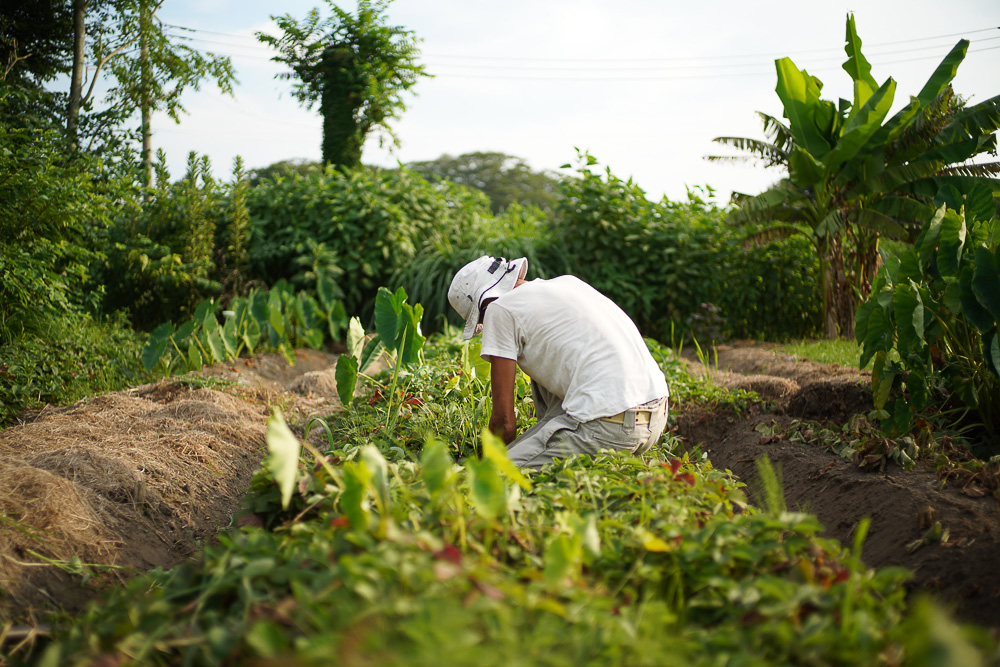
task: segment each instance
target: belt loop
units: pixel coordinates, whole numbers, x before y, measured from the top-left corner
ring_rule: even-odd
[[[625,411],[623,421],[623,432],[630,435],[634,432],[636,423],[636,409],[629,409]]]

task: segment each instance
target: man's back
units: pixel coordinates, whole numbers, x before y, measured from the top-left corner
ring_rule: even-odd
[[[482,355],[516,359],[524,372],[563,400],[562,407],[569,414],[582,421],[615,414],[636,405],[667,395],[667,385],[633,322],[616,304],[582,281],[572,276],[562,276],[554,279],[529,281],[497,299],[487,308],[483,329]]]

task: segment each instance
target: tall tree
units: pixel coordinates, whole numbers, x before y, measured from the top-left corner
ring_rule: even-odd
[[[293,88],[293,95],[309,109],[318,103],[324,120],[322,150],[324,162],[332,166],[352,168],[360,165],[363,144],[373,131],[381,129],[380,146],[388,139],[394,146],[399,143],[389,124],[405,110],[402,94],[416,84],[420,76],[428,76],[423,66],[416,63],[419,53],[414,33],[401,27],[385,25],[385,11],[392,0],[359,0],[356,14],[349,13],[327,0],[332,13],[325,20],[315,8],[300,22],[290,15],[272,16],[282,32],[281,38],[257,32],[258,39],[276,49],[280,54],[271,59],[288,66],[292,71],[277,75],[284,80],[298,79]]]
[[[715,141],[749,153],[747,157],[786,169],[788,175],[759,196],[734,195],[738,208],[732,216],[736,222],[775,222],[773,226],[756,236],[757,241],[803,233],[811,239],[820,260],[826,336],[852,336],[857,305],[868,295],[878,264],[879,238],[888,237],[909,240],[944,198],[960,199],[978,182],[1000,193],[1000,162],[972,162],[977,155],[996,152],[996,131],[1000,126],[1000,96],[968,107],[955,99],[951,84],[970,42],[961,39],[910,103],[886,121],[897,83],[889,77],[880,87],[871,74],[871,67],[862,54],[853,15],[848,15],[845,48],[848,58],[843,67],[854,80],[854,101],[842,100],[837,104],[819,98],[823,83],[785,58],[776,61],[777,89],[788,124],[762,113],[767,141],[721,136]],[[708,159],[729,160],[733,157],[712,156]]]
[[[73,0],[74,56],[66,126],[72,142],[77,139],[81,111],[90,104],[98,81],[105,75],[111,84],[104,100],[105,108],[91,134],[108,131],[113,124],[120,124],[138,112],[142,145],[142,163],[146,186],[152,182],[151,115],[156,111],[165,111],[176,123],[184,110],[180,97],[189,88],[197,90],[203,81],[210,78],[224,93],[231,94],[235,73],[228,58],[199,51],[170,37],[157,15],[165,0]],[[84,62],[88,54],[92,66],[87,68]]]
[[[526,205],[534,205],[544,210],[553,210],[559,196],[559,178],[549,172],[532,170],[523,159],[498,152],[475,152],[454,156],[446,154],[434,160],[408,163],[408,167],[428,178],[446,180],[482,191],[490,198],[492,212],[498,213],[514,202]]]

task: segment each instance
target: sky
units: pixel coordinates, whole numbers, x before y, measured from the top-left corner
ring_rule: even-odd
[[[775,91],[775,59],[786,56],[823,82],[823,99],[852,98],[851,78],[842,69],[847,14],[853,12],[865,55],[879,84],[891,77],[898,83],[893,112],[917,93],[949,50],[963,37],[972,42],[954,83],[955,90],[973,103],[1000,94],[1000,0],[869,0],[853,3],[807,0],[601,0],[396,0],[388,7],[386,23],[413,31],[419,40],[420,61],[434,78],[424,78],[405,96],[406,109],[392,127],[402,145],[392,151],[370,138],[364,149],[363,163],[386,166],[478,151],[497,151],[524,159],[532,169],[566,173],[560,165],[576,162],[577,150],[586,151],[621,179],[630,178],[653,198],[684,199],[689,188],[712,187],[720,204],[734,191],[756,194],[781,176],[780,172],[747,165],[707,162],[705,155],[733,152],[711,141],[718,136],[764,137],[757,110],[780,118],[783,110]],[[237,154],[251,169],[290,159],[320,160],[320,112],[303,107],[291,96],[291,83],[275,77],[286,68],[269,60],[275,53],[253,37],[258,32],[279,34],[270,16],[288,14],[300,20],[312,7],[330,15],[324,0],[166,0],[158,15],[171,31],[193,48],[231,57],[239,81],[231,98],[209,83],[183,96],[187,113],[178,125],[164,115],[153,116],[154,148],[164,148],[173,178],[181,177],[189,151],[210,157],[217,177],[227,180]],[[337,5],[353,13],[356,0],[346,0]]]

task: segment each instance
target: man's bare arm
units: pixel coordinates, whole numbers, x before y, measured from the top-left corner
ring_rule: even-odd
[[[506,444],[512,442],[516,436],[515,395],[515,384],[516,364],[515,360],[493,356],[488,358],[491,364],[492,411],[489,426],[490,431],[501,437]]]

